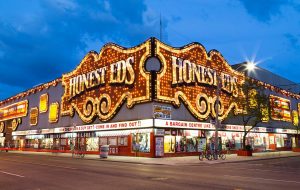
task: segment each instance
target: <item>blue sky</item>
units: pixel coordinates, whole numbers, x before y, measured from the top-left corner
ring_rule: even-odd
[[[227,61],[232,64],[254,59],[259,62],[259,66],[298,83],[300,79],[298,73],[300,69],[300,11],[300,1],[294,0],[189,0],[182,1],[170,0],[128,0],[124,1],[118,0],[36,0],[2,0],[0,6],[0,100],[7,98],[36,85],[58,78],[64,73],[71,71],[77,66],[86,53],[92,50],[99,51],[103,45],[109,42],[113,42],[126,47],[137,45],[152,36],[159,37],[159,19],[161,13],[162,21],[162,39],[165,43],[175,46],[182,46],[188,43],[197,42],[202,43],[207,50],[216,49],[221,52]]]

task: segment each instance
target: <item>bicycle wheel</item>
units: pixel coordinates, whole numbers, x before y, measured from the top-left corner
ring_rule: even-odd
[[[213,158],[214,160],[218,160],[218,153],[213,153]]]
[[[222,153],[221,152],[220,157],[223,161],[224,160],[226,159],[226,155]]]
[[[199,155],[199,160],[202,161],[203,161],[203,153],[201,151]]]
[[[207,155],[206,153],[206,159],[208,160],[212,160],[212,156],[209,152]]]

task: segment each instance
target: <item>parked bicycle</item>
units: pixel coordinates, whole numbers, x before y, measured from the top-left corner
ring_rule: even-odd
[[[85,148],[84,147],[80,147],[76,149],[75,147],[72,151],[72,156],[73,158],[76,157],[84,158],[85,154]]]
[[[206,158],[208,160],[212,160],[212,153],[211,155],[210,151],[200,151],[199,156],[199,160],[203,161],[203,158]]]
[[[226,154],[223,154],[225,153],[221,150],[218,150],[214,151],[212,158],[213,156],[214,160],[220,159],[225,160],[226,158]]]

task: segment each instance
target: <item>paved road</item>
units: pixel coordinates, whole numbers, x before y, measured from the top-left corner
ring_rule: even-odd
[[[300,189],[300,157],[295,157],[237,163],[207,164],[200,163],[196,165],[186,166],[147,165],[92,160],[72,159],[73,158],[38,155],[20,154],[0,152],[0,190],[19,190],[70,189],[87,189],[91,190],[96,189],[118,189],[142,190],[151,189],[170,189],[174,190],[191,189],[230,189],[234,190],[247,189],[284,189],[288,190],[295,189]]]

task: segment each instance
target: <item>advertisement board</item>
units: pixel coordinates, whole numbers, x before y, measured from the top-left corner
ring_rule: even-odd
[[[172,108],[170,106],[154,105],[153,106],[153,118],[156,119],[171,119],[172,117],[171,118]]]
[[[75,70],[67,74],[64,74],[62,78],[62,85],[64,88],[64,93],[61,104],[61,114],[73,116],[76,111],[84,123],[91,123],[96,117],[101,121],[106,121],[112,118],[123,104],[124,102],[129,109],[138,103],[150,101],[150,81],[151,76],[149,72],[146,71],[144,65],[146,60],[151,54],[150,52],[151,40],[149,40],[140,45],[132,48],[124,48],[114,44],[107,44],[101,49],[100,53],[92,52],[88,53]]]
[[[163,102],[171,103],[175,106],[180,106],[182,102],[196,118],[200,120],[205,120],[210,116],[215,118],[216,114],[216,96],[217,88],[220,88],[219,113],[219,119],[221,120],[225,119],[232,110],[237,113],[242,111],[234,100],[234,97],[242,95],[239,87],[244,81],[244,76],[243,74],[232,69],[220,53],[214,50],[207,53],[204,47],[197,43],[193,43],[180,48],[174,48],[156,40],[155,54],[160,60],[162,64],[162,70],[157,74],[156,87],[157,100]]]
[[[4,121],[6,120],[13,119],[21,117],[27,116],[28,106],[28,100],[25,100],[0,108],[0,121]]]
[[[155,156],[158,157],[163,157],[164,155],[164,137],[155,137]]]

